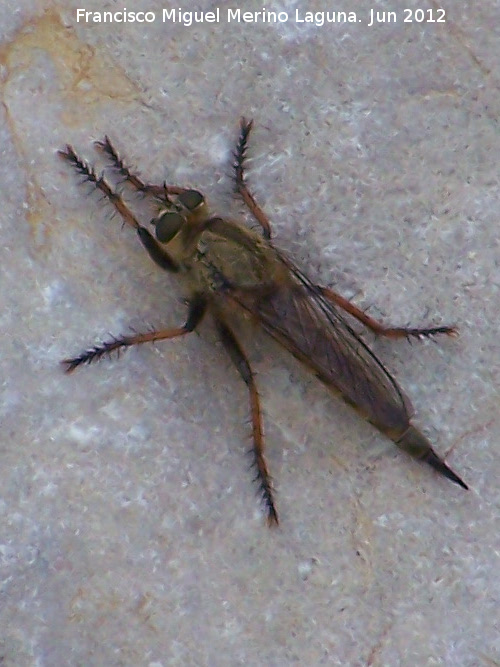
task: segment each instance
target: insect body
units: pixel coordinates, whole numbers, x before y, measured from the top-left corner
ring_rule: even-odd
[[[212,316],[220,339],[248,388],[250,400],[254,461],[269,523],[279,523],[270,476],[264,455],[264,442],[261,409],[253,372],[246,356],[232,329],[233,317],[245,314],[260,323],[267,332],[314,372],[320,380],[341,396],[375,426],[411,455],[426,462],[441,474],[466,489],[466,485],[436,453],[427,439],[411,422],[413,413],[411,405],[394,379],[341,315],[341,308],[378,334],[394,338],[422,338],[439,334],[456,335],[456,328],[444,326],[424,329],[386,328],[332,290],[312,283],[271,241],[270,222],[246,186],[243,166],[252,123],[242,118],[234,165],[236,189],[262,228],[260,234],[228,219],[210,215],[203,195],[197,191],[174,186],[146,184],[125,166],[107,137],[97,144],[126,182],[138,191],[154,197],[159,202],[160,214],[151,221],[155,229],[155,237],[140,224],[118,193],[68,146],[59,154],[109,199],[126,223],[134,229],[149,255],[160,267],[185,279],[189,288],[188,313],[184,326],[119,337],[97,345],[64,362],[68,373],[83,364],[90,363],[124,347],[182,336],[194,330],[208,311]]]

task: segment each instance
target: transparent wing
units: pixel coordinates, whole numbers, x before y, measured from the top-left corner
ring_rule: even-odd
[[[279,258],[289,269],[290,281],[284,284],[276,284],[273,289],[260,294],[251,291],[235,290],[231,296],[238,304],[257,318],[265,330],[300,360],[310,367],[325,384],[339,392],[347,402],[353,405],[371,422],[384,431],[395,434],[405,431],[408,427],[412,412],[411,404],[389,372],[343,318],[337,309],[324,299],[307,277],[284,255],[276,251]]]

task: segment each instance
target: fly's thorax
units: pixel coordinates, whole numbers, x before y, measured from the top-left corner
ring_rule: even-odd
[[[196,290],[206,292],[219,292],[225,288],[251,290],[258,289],[262,286],[268,289],[270,285],[286,280],[288,272],[273,246],[258,233],[234,221],[215,216],[210,216],[206,202],[202,194],[194,190],[184,190],[174,198],[165,195],[165,202],[157,217],[151,222],[155,227],[156,239],[167,248],[170,255],[177,261],[184,273],[189,275],[189,281]]]
[[[212,219],[214,223],[200,234],[196,249],[196,269],[200,280],[211,291],[219,291],[225,288],[249,290],[258,289],[262,286],[268,286],[276,282],[283,271],[283,267],[277,257],[275,249],[264,239],[258,234],[231,220],[218,218]]]

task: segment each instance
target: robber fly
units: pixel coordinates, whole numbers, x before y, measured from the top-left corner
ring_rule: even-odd
[[[261,232],[251,230],[232,220],[210,214],[204,196],[197,190],[168,185],[148,185],[126,166],[107,137],[96,144],[127,184],[140,193],[152,196],[158,205],[160,213],[150,222],[154,228],[154,236],[136,218],[117,191],[69,146],[58,153],[109,199],[126,224],[133,228],[152,260],[164,270],[177,274],[188,283],[188,316],[183,326],[121,336],[99,343],[77,356],[63,361],[67,372],[133,345],[179,337],[194,331],[208,311],[212,317],[220,340],[247,386],[249,394],[253,443],[252,449],[259,487],[264,501],[269,524],[278,524],[278,517],[271,478],[265,458],[262,413],[253,371],[232,327],[235,317],[249,318],[259,323],[265,331],[314,372],[319,379],[410,455],[427,463],[440,473],[463,488],[469,488],[434,450],[427,438],[411,423],[413,412],[410,402],[389,372],[346,321],[341,311],[345,311],[377,334],[393,338],[420,339],[441,334],[455,337],[457,330],[450,326],[423,328],[393,328],[385,327],[329,288],[316,285],[272,243],[270,222],[246,185],[244,165],[252,122],[242,118],[234,159],[234,176],[235,188],[260,226]]]

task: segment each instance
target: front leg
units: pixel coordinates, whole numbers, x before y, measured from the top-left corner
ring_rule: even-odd
[[[58,152],[61,157],[70,163],[77,172],[84,176],[86,180],[92,183],[99,190],[104,194],[107,199],[111,202],[126,224],[135,229],[141,242],[148,253],[155,263],[165,270],[172,272],[176,272],[180,269],[178,264],[155,238],[150,233],[146,228],[141,225],[117,192],[112,189],[103,176],[97,176],[93,168],[80,158],[71,146],[67,145],[65,149]]]
[[[103,141],[96,141],[95,144],[110,160],[113,168],[117,170],[124,178],[124,180],[138,191],[144,194],[150,194],[164,201],[169,202],[169,195],[179,195],[188,190],[185,188],[164,184],[160,186],[146,183],[136,174],[132,172],[120,157],[111,142],[108,136],[105,136]]]

